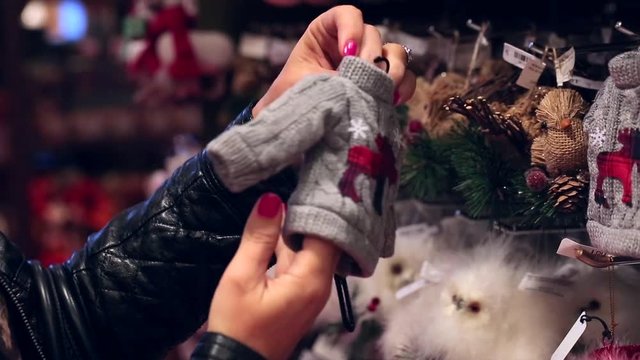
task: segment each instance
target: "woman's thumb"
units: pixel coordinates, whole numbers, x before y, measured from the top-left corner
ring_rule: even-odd
[[[275,194],[271,193],[267,193],[260,197],[253,209],[247,221],[238,251],[229,265],[227,272],[233,272],[235,278],[243,277],[247,280],[252,278],[262,280],[273,255],[281,232],[281,228],[283,212],[283,201]]]

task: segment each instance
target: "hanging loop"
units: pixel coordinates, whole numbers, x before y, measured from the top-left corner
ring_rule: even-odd
[[[355,330],[356,324],[355,318],[353,312],[352,306],[347,283],[345,277],[338,275],[334,275],[334,278],[336,286],[342,320],[344,328],[349,332],[353,332]]]
[[[385,63],[386,67],[385,71],[388,73],[390,69],[390,63],[388,59],[382,56],[378,56],[372,61],[376,64],[383,62]]]
[[[601,323],[604,329],[602,333],[603,337],[603,342],[607,341],[609,342],[613,342],[613,334],[604,320],[596,316],[591,316],[586,314],[581,316],[580,321],[582,323],[587,322],[591,322],[592,320],[596,320]]]

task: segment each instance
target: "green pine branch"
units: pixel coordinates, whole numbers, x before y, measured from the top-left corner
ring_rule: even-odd
[[[454,189],[459,192],[465,200],[467,211],[471,217],[478,218],[488,217],[495,219],[511,216],[522,208],[523,202],[519,181],[522,176],[522,164],[513,160],[512,154],[506,154],[494,144],[488,140],[484,133],[477,127],[466,127],[458,129],[456,138],[450,150],[451,161],[460,181]]]
[[[445,198],[450,198],[453,193],[453,187],[456,182],[455,176],[455,172],[450,162],[448,151],[449,147],[449,140],[445,139],[437,139],[431,138],[425,133],[420,136],[414,143],[410,145],[405,155],[401,180],[401,192],[406,196],[426,201],[434,201]]]

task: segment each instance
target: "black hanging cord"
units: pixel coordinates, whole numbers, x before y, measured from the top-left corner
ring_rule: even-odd
[[[347,283],[345,277],[338,275],[334,275],[335,282],[338,296],[340,309],[343,325],[347,331],[352,332],[355,330],[356,323],[352,307]]]
[[[608,326],[604,320],[596,316],[591,316],[586,314],[581,316],[580,321],[582,323],[586,321],[587,322],[591,322],[589,321],[595,320],[599,321],[602,325],[604,329],[602,333],[603,337],[603,341],[606,339],[610,341],[610,342],[613,341],[613,335]]]
[[[388,59],[382,56],[379,56],[374,59],[374,63],[384,62],[386,66],[386,70],[385,70],[388,74],[390,67],[390,63]]]

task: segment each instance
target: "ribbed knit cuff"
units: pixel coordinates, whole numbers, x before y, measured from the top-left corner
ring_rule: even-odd
[[[367,277],[373,274],[379,258],[377,249],[370,243],[364,233],[356,228],[336,213],[319,207],[300,205],[291,205],[287,210],[284,228],[285,241],[294,250],[300,249],[302,239],[297,235],[304,234],[319,237],[325,239],[331,239],[336,246],[344,251],[345,255],[339,261],[337,273],[341,275],[349,275]]]
[[[611,254],[631,257],[640,258],[640,230],[632,228],[615,228],[604,225],[596,221],[590,220],[587,224],[587,228],[591,242],[594,246]]]
[[[616,87],[623,90],[634,88],[640,86],[640,51],[630,51],[618,55],[611,59],[609,63],[609,71]]]
[[[237,134],[226,132],[220,135],[209,143],[206,148],[206,152],[212,163],[215,172],[226,187],[233,192],[238,192],[242,191],[258,182],[260,179],[256,177],[258,165],[255,160],[255,156],[251,150]]]
[[[391,103],[393,99],[393,81],[386,73],[374,64],[357,57],[348,56],[343,58],[338,69],[338,73],[343,77],[348,79],[364,91],[380,100]]]

